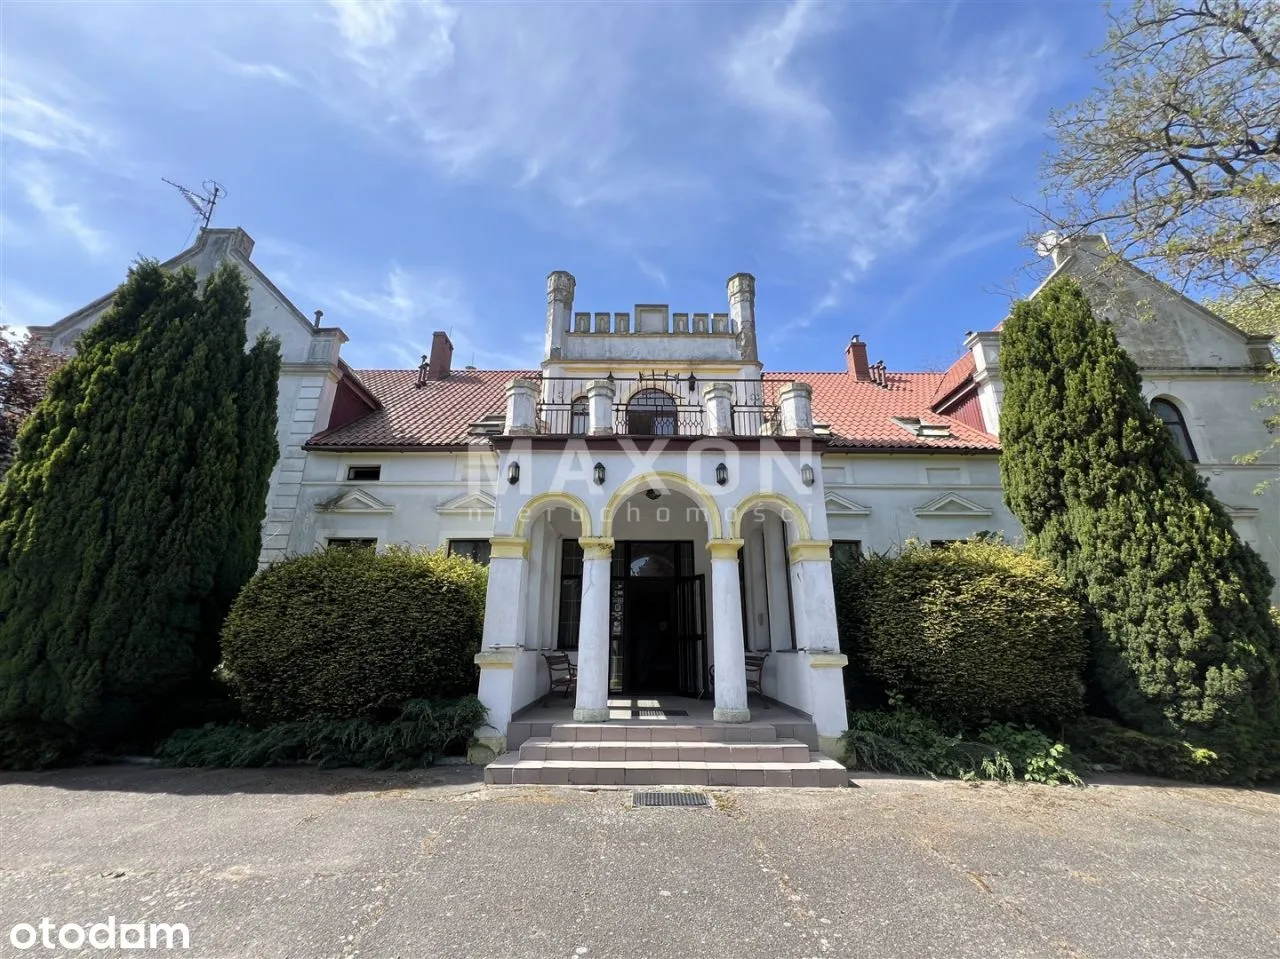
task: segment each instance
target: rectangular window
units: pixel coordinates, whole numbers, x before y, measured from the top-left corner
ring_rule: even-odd
[[[459,539],[448,541],[448,555],[464,556],[481,565],[489,565],[491,545],[488,539],[463,540]]]
[[[854,540],[833,540],[831,548],[831,555],[834,563],[847,563],[856,561],[862,558],[861,542]]]
[[[379,481],[381,469],[380,465],[354,465],[347,468],[347,481]]]
[[[377,538],[331,537],[326,540],[327,547],[332,548],[360,550],[376,550]]]
[[[566,539],[562,541],[559,600],[559,611],[557,623],[557,648],[563,650],[577,650],[578,644],[581,604],[583,562],[583,550],[576,539]]]

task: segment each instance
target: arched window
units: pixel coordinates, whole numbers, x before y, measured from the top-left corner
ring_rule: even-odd
[[[675,402],[669,394],[660,389],[643,389],[634,394],[628,403],[627,410],[627,432],[631,434],[668,436],[677,434],[677,414]]]
[[[1183,456],[1190,462],[1198,462],[1196,454],[1182,413],[1174,403],[1164,399],[1156,399],[1151,402],[1151,409],[1163,422]]]
[[[575,435],[584,435],[588,434],[589,418],[588,400],[584,397],[578,397],[572,401],[570,408],[570,434]]]

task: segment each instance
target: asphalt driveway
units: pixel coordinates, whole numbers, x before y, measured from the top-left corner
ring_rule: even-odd
[[[214,772],[108,767],[0,777],[0,956],[74,954],[57,946],[16,949],[8,936],[16,924],[122,922],[184,923],[190,930],[189,957],[563,957],[1037,956],[1060,957],[1274,957],[1280,954],[1280,793],[1130,783],[1074,790],[859,778],[862,788],[842,790],[738,790],[721,793],[711,809],[631,809],[630,792],[482,786],[474,769],[456,766],[406,775],[288,770]],[[119,955],[162,955],[162,950],[130,950]]]

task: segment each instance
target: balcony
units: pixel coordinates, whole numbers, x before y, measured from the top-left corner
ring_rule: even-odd
[[[724,435],[751,437],[780,435],[780,421],[776,384],[767,384],[757,379],[710,379],[702,381],[692,374],[656,372],[624,377],[586,378],[541,376],[533,381],[539,387],[535,419],[537,434],[557,436],[618,435],[623,436],[677,436],[692,437]]]

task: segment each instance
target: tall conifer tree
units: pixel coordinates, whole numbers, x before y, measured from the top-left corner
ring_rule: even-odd
[[[1280,630],[1270,618],[1268,596],[1274,581],[1258,555],[1240,540],[1229,517],[1142,398],[1139,369],[1120,346],[1110,326],[1095,319],[1081,286],[1065,276],[1049,283],[1033,301],[1019,303],[1002,331],[1001,364],[1005,387],[1001,423],[1001,473],[1006,502],[1024,526],[1035,548],[1052,561],[1094,616],[1093,675],[1097,691],[1126,724],[1153,734],[1177,736],[1217,752],[1228,775],[1243,782],[1276,772],[1280,758]]]
[[[191,269],[166,274],[152,260],[134,266],[107,313],[79,339],[76,355],[51,379],[47,396],[36,409],[0,490],[0,721],[11,764],[29,761],[32,753],[15,744],[53,738],[79,746],[109,745],[147,736],[158,716],[210,674],[218,659],[217,631],[235,595],[255,570],[270,471],[276,458],[275,420],[279,354],[277,342],[263,336],[247,351],[248,290],[239,270],[227,264],[217,268],[201,289]]]

